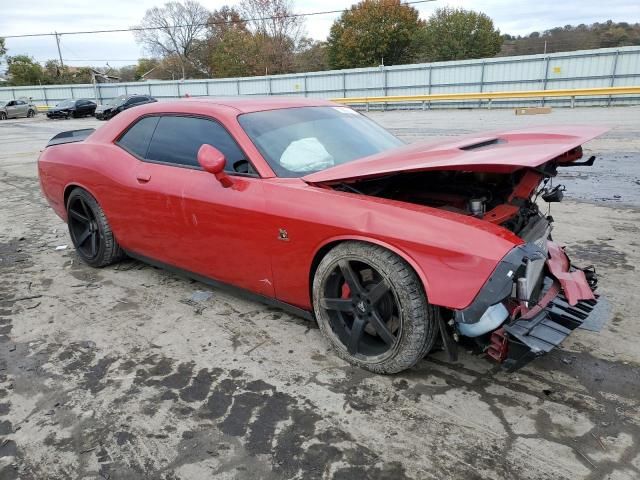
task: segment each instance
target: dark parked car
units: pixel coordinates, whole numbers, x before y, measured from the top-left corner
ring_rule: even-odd
[[[146,95],[122,95],[115,98],[103,105],[99,105],[95,111],[96,118],[100,120],[107,120],[111,118],[124,110],[140,105],[150,103],[157,102],[156,98]]]
[[[32,117],[36,115],[37,111],[37,107],[28,101],[23,99],[16,100],[0,101],[0,121],[9,118],[16,118],[21,116]]]
[[[69,99],[61,102],[47,112],[47,118],[78,118],[84,116],[93,116],[96,110],[97,104],[91,100],[83,99]]]

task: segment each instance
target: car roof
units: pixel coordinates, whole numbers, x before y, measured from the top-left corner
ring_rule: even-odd
[[[336,106],[336,104],[326,100],[301,97],[286,97],[270,96],[266,97],[258,96],[237,96],[235,97],[206,97],[190,98],[178,101],[180,102],[199,103],[210,106],[224,106],[233,108],[242,113],[246,113],[284,108],[324,106]]]

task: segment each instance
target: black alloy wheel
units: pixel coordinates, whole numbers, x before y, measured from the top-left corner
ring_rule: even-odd
[[[320,300],[320,306],[328,311],[332,329],[351,355],[375,356],[383,355],[393,348],[397,341],[397,336],[401,327],[401,319],[398,309],[398,303],[384,278],[376,270],[366,263],[357,260],[343,259],[338,262],[326,283],[323,296]]]
[[[100,244],[100,234],[95,215],[88,206],[84,198],[77,196],[70,201],[68,206],[69,222],[69,228],[72,240],[77,250],[82,254],[83,258],[90,259],[94,259],[98,255]]]
[[[67,219],[70,236],[78,254],[85,263],[95,267],[100,267],[108,265],[122,258],[124,254],[114,236],[103,210],[94,198],[85,190],[76,187],[70,194],[67,203]]]
[[[321,330],[342,358],[352,363],[377,373],[395,373],[410,367],[422,358],[433,346],[437,333],[437,311],[427,303],[422,284],[410,266],[394,253],[376,245],[356,241],[339,244],[323,258],[317,268],[313,283],[313,302],[315,315]]]

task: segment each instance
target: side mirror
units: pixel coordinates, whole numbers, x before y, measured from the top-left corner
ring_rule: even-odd
[[[214,147],[208,144],[203,144],[198,151],[197,158],[198,162],[204,170],[214,175],[224,188],[232,187],[233,183],[232,179],[223,171],[226,165],[226,159],[223,153]]]

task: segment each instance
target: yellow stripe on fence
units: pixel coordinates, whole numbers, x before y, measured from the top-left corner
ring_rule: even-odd
[[[627,87],[608,87],[594,88],[516,91],[486,92],[456,93],[398,96],[379,96],[365,97],[335,98],[331,100],[338,103],[347,104],[387,103],[396,102],[424,102],[450,100],[452,101],[473,100],[511,99],[561,97],[572,98],[584,96],[604,96],[640,94],[640,86],[631,86]]]

